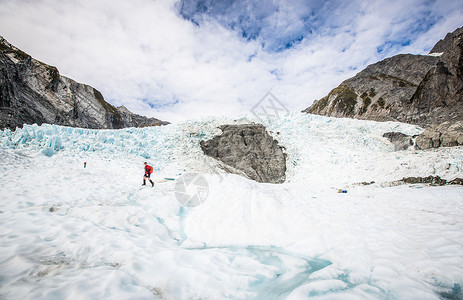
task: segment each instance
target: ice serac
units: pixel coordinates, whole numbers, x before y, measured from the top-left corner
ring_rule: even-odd
[[[114,129],[137,126],[137,122],[132,122],[135,117],[128,118],[116,108],[107,102],[99,91],[92,87],[75,81],[60,74],[57,68],[38,61],[9,43],[0,36],[0,129],[21,127],[25,124],[42,123],[97,129]]]
[[[462,98],[463,88],[463,29],[459,28],[454,32],[447,35],[445,39],[438,42],[429,55],[419,55],[403,54],[388,58],[369,66],[353,77],[343,82],[325,97],[313,103],[311,107],[307,108],[304,112],[335,117],[347,117],[380,121],[398,121],[425,126],[450,121],[463,120],[463,102]]]
[[[258,182],[277,183],[282,183],[285,181],[286,163],[286,155],[283,151],[283,147],[279,146],[277,141],[268,133],[263,125],[257,124],[243,124],[239,125],[227,125],[219,126],[223,133],[209,140],[199,142],[204,153],[209,156],[215,158],[229,166],[242,172],[250,178]]]

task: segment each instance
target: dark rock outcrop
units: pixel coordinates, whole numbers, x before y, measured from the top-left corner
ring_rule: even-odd
[[[150,119],[140,116],[136,117],[132,116],[128,117],[106,101],[99,91],[90,86],[78,83],[71,79],[60,75],[58,69],[43,63],[37,60],[10,44],[0,36],[0,129],[21,127],[25,124],[45,123],[85,128],[104,129],[119,128],[137,126],[141,123],[137,118],[145,118],[147,124],[153,123]]]
[[[463,29],[461,28],[452,33],[447,35],[445,39],[438,42],[428,56],[404,54],[395,56],[369,66],[352,78],[345,81],[339,86],[331,91],[327,96],[313,103],[311,107],[307,108],[304,112],[337,117],[347,117],[380,121],[398,121],[427,126],[449,121],[463,120],[463,101],[462,97],[463,89]]]
[[[258,124],[245,124],[243,125],[224,125],[220,127],[222,134],[207,141],[201,141],[200,144],[204,153],[242,172],[252,179],[259,182],[276,183],[282,183],[285,181],[286,163],[286,155],[283,151],[283,147],[279,146],[277,141],[272,138],[262,125]]]
[[[404,134],[400,132],[389,132],[382,135],[386,138],[395,146],[395,151],[407,150],[409,148],[414,145],[413,139],[414,137],[407,135]]]
[[[461,178],[456,178],[452,180],[445,180],[438,176],[429,176],[425,177],[406,177],[399,181],[398,182],[398,183],[411,184],[427,184],[440,186],[449,185],[463,185],[463,179]]]

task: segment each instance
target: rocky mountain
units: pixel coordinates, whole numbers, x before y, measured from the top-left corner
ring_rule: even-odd
[[[162,125],[168,123],[152,118],[148,118],[134,114],[122,107],[118,109],[105,101],[103,95],[93,87],[77,82],[60,74],[57,68],[39,61],[7,42],[4,38],[0,37],[0,129],[22,127],[22,124],[45,123],[85,128],[104,129],[114,129],[128,127],[136,127],[150,125]]]
[[[450,34],[448,34],[444,40],[439,42],[434,48],[442,54],[437,64],[430,69],[417,88],[415,93],[408,103],[409,113],[407,117],[407,122],[426,125],[433,124],[440,124],[444,122],[450,122],[463,121],[463,27]]]
[[[268,133],[263,125],[257,124],[244,124],[240,125],[224,125],[220,127],[222,134],[214,137],[210,140],[199,142],[204,153],[224,163],[231,168],[225,168],[232,173],[243,173],[249,178],[259,182],[277,183],[281,183],[285,181],[286,164],[286,155],[283,151],[282,147],[278,145],[278,141],[274,140]]]
[[[419,55],[403,54],[391,57],[369,66],[352,78],[346,80],[333,90],[325,97],[315,102],[303,112],[336,117],[346,117],[382,121],[398,121],[416,124],[426,127],[446,122],[454,122],[463,118],[463,28],[459,28],[437,43],[428,55]]]
[[[117,109],[121,116],[123,121],[124,127],[138,127],[157,126],[170,124],[169,122],[160,120],[155,118],[150,118],[136,114],[135,114],[130,111],[124,106],[118,106]]]

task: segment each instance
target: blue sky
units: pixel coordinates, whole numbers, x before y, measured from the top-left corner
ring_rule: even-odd
[[[177,121],[209,115],[235,115],[247,113],[269,90],[291,111],[301,111],[369,64],[400,53],[426,54],[436,42],[450,32],[463,25],[463,1],[459,0],[318,1],[308,0],[279,1],[145,0],[77,0],[0,0],[0,35],[37,59],[57,67],[62,74],[101,90],[107,101],[117,106],[124,105],[134,112],[173,121]]]

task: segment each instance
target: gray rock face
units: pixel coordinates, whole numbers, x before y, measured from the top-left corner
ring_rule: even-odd
[[[407,150],[409,148],[414,145],[413,138],[413,137],[404,134],[399,132],[390,132],[383,134],[383,138],[384,137],[388,138],[389,141],[394,144],[395,148],[395,151]]]
[[[339,86],[331,91],[327,96],[317,101],[303,112],[338,117],[347,117],[380,121],[398,121],[427,126],[448,121],[463,120],[463,103],[462,99],[463,87],[463,31],[461,27],[438,43],[431,52],[443,52],[442,56],[398,55],[384,60],[369,66],[352,78],[345,81]]]
[[[445,122],[439,125],[431,126],[425,129],[425,130],[416,140],[416,148],[423,150],[434,148],[443,147],[447,147],[463,145],[463,121],[456,122]]]
[[[345,81],[339,86],[331,91],[327,96],[317,101],[303,112],[336,117],[347,117],[380,121],[404,121],[407,113],[407,104],[416,91],[417,87],[429,71],[440,59],[432,56],[408,55],[398,55],[384,60],[369,66],[352,78]]]
[[[453,38],[463,33],[463,27],[457,29],[453,32],[452,33],[448,33],[442,41],[442,39],[436,43],[434,47],[431,49],[430,53],[442,53],[447,49],[449,48],[451,43],[452,43]]]
[[[207,141],[201,141],[200,145],[205,154],[221,161],[227,165],[243,172],[250,178],[258,182],[277,183],[282,183],[285,181],[286,163],[286,155],[283,151],[283,148],[269,135],[264,126],[256,124],[245,124],[243,125],[224,125],[220,127],[222,134]]]
[[[159,119],[154,118],[150,118],[136,114],[133,113],[123,106],[118,106],[117,109],[122,117],[124,127],[139,127],[158,126],[171,124],[168,122],[159,120]]]
[[[24,124],[45,123],[85,128],[104,129],[120,128],[132,126],[137,126],[137,122],[131,122],[130,118],[126,118],[113,106],[105,101],[103,95],[97,90],[90,86],[78,83],[66,77],[60,75],[58,69],[36,60],[27,54],[10,44],[0,36],[0,129],[8,128],[13,129]]]
[[[407,118],[407,122],[426,125],[433,124],[438,124],[449,121],[451,122],[463,120],[463,29],[461,28],[447,36],[442,43],[443,53],[438,63],[428,71],[425,77],[419,85],[415,93],[409,102],[409,112]]]

